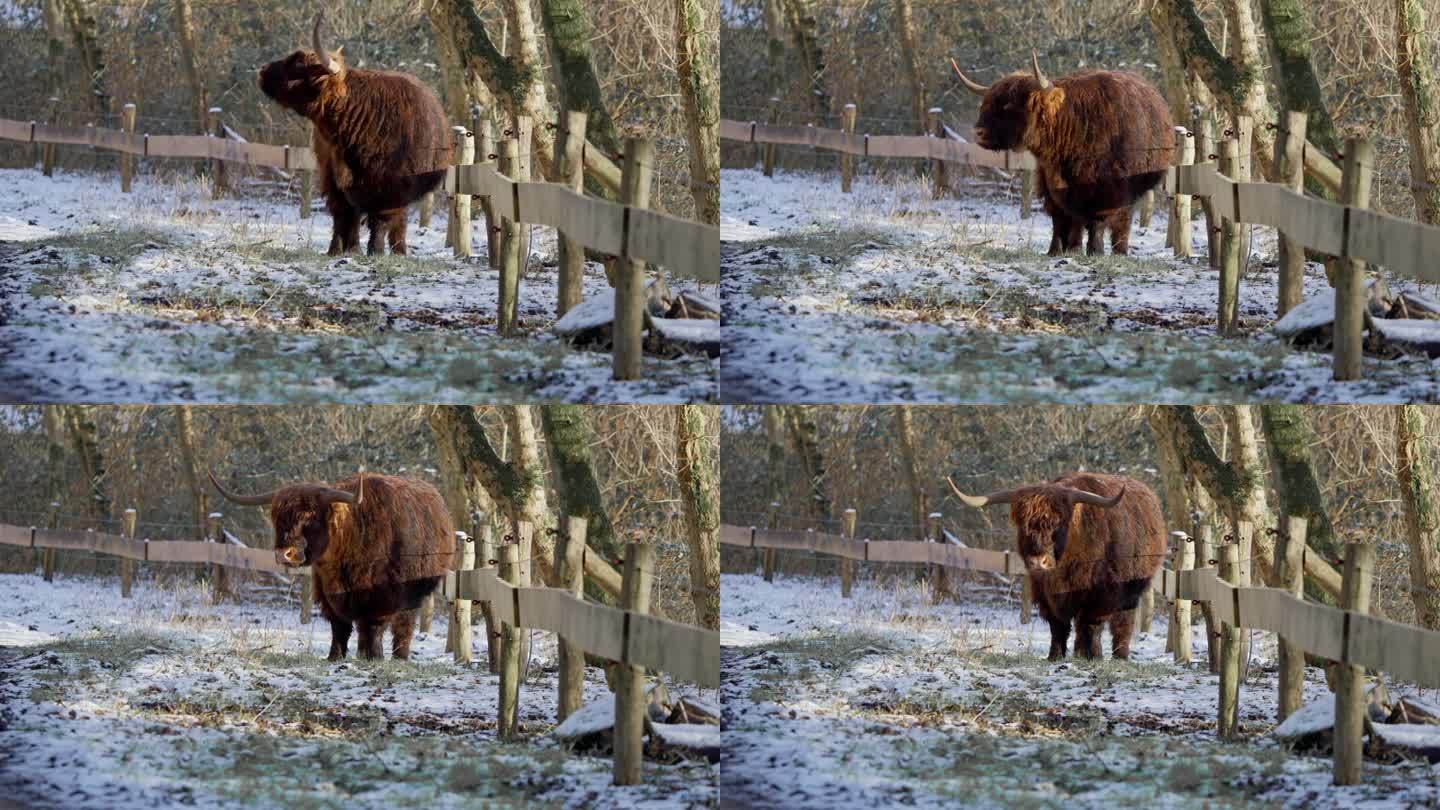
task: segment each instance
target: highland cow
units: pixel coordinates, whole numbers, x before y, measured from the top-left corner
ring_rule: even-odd
[[[1009,503],[1017,535],[1017,547],[1031,579],[1034,602],[1051,630],[1050,660],[1064,658],[1073,620],[1075,627],[1075,655],[1084,658],[1101,658],[1102,624],[1108,621],[1112,637],[1112,656],[1119,659],[1129,658],[1134,608],[1162,563],[1165,550],[1165,535],[1160,502],[1144,483],[1124,476],[1073,472],[1047,483],[979,496],[966,495],[950,480],[950,486],[962,501],[973,507]]]
[[[265,95],[312,122],[321,190],[334,223],[328,255],[337,255],[356,249],[362,216],[370,228],[368,255],[381,255],[386,237],[392,253],[406,254],[407,206],[440,185],[450,161],[446,116],[436,94],[410,74],[348,68],[339,49],[329,53],[322,44],[320,34],[322,16],[317,14],[313,32],[313,50],[300,50],[264,66],[259,73],[259,87]]]
[[[316,483],[296,484],[259,495],[236,495],[225,490],[211,473],[210,480],[226,499],[237,504],[269,506],[277,561],[287,567],[311,566],[315,597],[332,630],[329,660],[345,658],[352,629],[358,629],[358,657],[370,659],[383,658],[382,637],[387,625],[392,633],[392,657],[403,660],[409,657],[416,610],[425,596],[432,593],[451,566],[456,534],[442,496],[428,483],[393,476],[360,474],[329,485]]]
[[[1127,254],[1133,203],[1161,182],[1174,154],[1174,126],[1167,103],[1155,88],[1135,73],[1097,70],[1082,71],[1051,81],[1045,77],[1032,53],[1032,72],[1016,72],[987,87],[968,79],[955,64],[955,70],[965,87],[983,98],[975,133],[978,145],[993,150],[1027,149],[1037,160],[1037,186],[1043,206],[1052,221],[1051,256],[1080,248],[1083,233],[1088,235],[1088,254],[1103,254],[1103,230],[1110,228],[1112,253]]]

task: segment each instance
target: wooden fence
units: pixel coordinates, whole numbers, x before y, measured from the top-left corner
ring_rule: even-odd
[[[1198,568],[1193,539],[1179,532],[1172,568],[1160,568],[1153,589],[1173,601],[1167,647],[1180,662],[1190,660],[1190,602],[1200,602],[1219,627],[1218,662],[1210,662],[1220,676],[1217,728],[1221,737],[1236,735],[1242,651],[1239,629],[1257,629],[1276,633],[1281,638],[1280,721],[1299,706],[1305,652],[1334,662],[1336,704],[1335,783],[1352,784],[1359,782],[1364,704],[1363,671],[1367,669],[1440,689],[1440,633],[1369,615],[1370,583],[1374,566],[1374,545],[1349,543],[1344,564],[1342,609],[1303,600],[1303,557],[1306,552],[1304,519],[1289,517],[1276,553],[1283,589],[1251,586],[1244,582],[1240,561],[1240,542],[1221,543],[1213,560],[1202,547]],[[820,532],[775,530],[721,524],[720,541],[722,545],[767,550],[790,549],[841,557],[845,561],[931,564],[934,587],[947,569],[1011,574],[1024,573],[1023,563],[1014,552],[965,548],[936,542],[856,539],[847,525],[847,537]],[[841,562],[841,591],[848,597],[852,577]],[[773,572],[773,562],[765,561],[767,579]],[[1247,525],[1240,526],[1236,535],[1249,534]]]
[[[1251,182],[1253,120],[1241,115],[1223,140],[1213,138],[1213,119],[1207,114],[1197,114],[1193,129],[1177,127],[1176,165],[1168,170],[1161,188],[1172,195],[1171,214],[1189,221],[1190,197],[1201,198],[1212,267],[1220,271],[1216,327],[1220,334],[1232,333],[1238,325],[1239,282],[1248,255],[1248,239],[1239,225],[1263,225],[1277,228],[1282,248],[1277,312],[1282,316],[1300,302],[1305,249],[1335,257],[1328,274],[1334,290],[1333,368],[1336,381],[1362,377],[1363,334],[1403,336],[1403,327],[1368,314],[1364,281],[1366,264],[1382,265],[1399,276],[1422,282],[1440,283],[1440,227],[1407,220],[1368,210],[1374,151],[1368,140],[1349,138],[1342,165],[1334,162],[1306,138],[1306,115],[1286,112],[1279,117],[1274,160],[1284,183]],[[992,152],[942,136],[873,136],[813,127],[783,127],[722,119],[721,138],[749,143],[802,145],[858,156],[909,157],[1020,171],[1028,186],[1035,159],[1027,153]],[[1190,256],[1189,229],[1172,227],[1167,240],[1177,256]],[[1315,180],[1340,199],[1340,203],[1304,195],[1303,178]],[[842,159],[842,191],[850,190],[850,163]],[[1029,215],[1029,194],[1022,194],[1022,217]],[[944,174],[935,172],[938,197]],[[766,157],[767,176],[774,159]],[[854,127],[847,107],[847,127]]]
[[[573,113],[561,115],[555,156],[567,183],[530,182],[532,120],[517,116],[511,138],[494,141],[490,121],[477,113],[470,124],[479,129],[480,149],[476,158],[476,130],[453,126],[453,154],[446,154],[445,190],[454,193],[447,242],[458,258],[472,255],[471,229],[453,227],[459,221],[469,222],[471,196],[480,197],[490,265],[499,272],[500,300],[497,322],[500,335],[512,335],[518,320],[519,283],[528,257],[529,237],[521,225],[542,225],[556,228],[562,241],[557,317],[579,302],[585,248],[617,257],[611,273],[616,298],[612,344],[614,379],[639,379],[642,370],[643,332],[646,326],[644,271],[647,263],[664,266],[672,275],[708,283],[719,282],[719,228],[648,209],[653,175],[653,143],[647,139],[627,139],[624,166],[620,170],[585,139],[585,115]],[[229,162],[301,172],[301,218],[309,217],[316,157],[310,147],[248,143],[228,139],[218,108],[210,110],[212,135],[153,135],[134,132],[134,105],[125,105],[125,130],[56,126],[30,121],[0,120],[0,139],[48,145],[43,157],[47,176],[53,163],[51,144],[77,145],[122,152],[121,188],[131,191],[132,157],[169,157],[211,160],[215,165],[213,191],[218,198],[226,188],[224,165]],[[583,195],[584,169],[621,195],[620,203]],[[428,195],[420,204],[422,224],[428,224],[433,199]]]
[[[621,586],[623,609],[586,601],[583,596],[584,557],[593,553],[586,545],[584,519],[571,517],[556,547],[555,568],[567,588],[530,587],[527,566],[520,567],[522,548],[528,553],[534,527],[522,521],[510,542],[494,545],[488,523],[481,519],[479,562],[476,566],[476,540],[459,531],[455,569],[446,574],[440,594],[452,601],[447,646],[458,663],[471,660],[471,602],[481,602],[491,670],[500,674],[499,733],[503,739],[518,735],[518,700],[522,657],[529,657],[518,633],[522,628],[556,632],[561,644],[559,722],[582,705],[584,656],[587,652],[615,663],[615,784],[634,784],[640,782],[645,702],[644,671],[659,671],[706,688],[719,688],[719,633],[649,615],[654,546],[634,542],[627,547]],[[221,513],[211,513],[207,522],[208,541],[171,541],[136,538],[134,510],[125,510],[125,534],[0,524],[0,544],[42,550],[45,581],[53,579],[55,551],[87,551],[121,558],[121,594],[131,596],[133,561],[212,565],[212,584],[217,602],[228,589],[227,569],[292,575],[302,577],[301,624],[311,621],[313,590],[309,567],[291,568],[277,563],[274,550],[231,545],[221,541]],[[421,630],[428,630],[430,604],[422,608]]]

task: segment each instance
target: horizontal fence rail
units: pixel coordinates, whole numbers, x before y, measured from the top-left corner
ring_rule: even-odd
[[[977,144],[926,135],[873,135],[809,126],[779,126],[722,119],[720,123],[720,138],[748,143],[805,146],[862,157],[920,158],[1008,170],[1034,171],[1037,167],[1034,156],[1022,150],[1002,152],[984,149]]]
[[[1310,652],[1327,659],[1389,673],[1427,687],[1440,688],[1440,633],[1314,602],[1307,602],[1282,590],[1263,587],[1238,587],[1220,579],[1214,567],[1177,571],[1164,567],[1155,575],[1155,590],[1168,598],[1207,602],[1220,620],[1235,627],[1271,631],[1292,640]],[[776,530],[722,524],[719,543],[737,547],[801,550],[858,560],[934,564],[956,569],[1006,574],[1023,573],[1023,564],[1013,552],[973,549],[932,542],[853,540],[817,532]]]
[[[501,580],[495,565],[447,573],[443,590],[445,598],[489,602],[494,618],[513,627],[544,630],[562,636],[600,657],[667,673],[706,688],[719,688],[719,634],[713,631],[583,600],[563,590],[543,587],[516,587]]]
[[[208,564],[248,571],[288,574],[309,575],[309,567],[295,568],[277,563],[274,550],[245,547],[216,542],[131,539],[123,536],[90,530],[66,530],[0,525],[0,545],[74,551],[86,551],[140,561],[172,563]]]
[[[33,122],[0,119],[0,139],[24,142],[84,146],[122,152],[138,156],[207,159],[289,170],[316,170],[317,164],[313,150],[305,146],[273,145],[233,141],[209,135],[150,135],[96,127],[63,127]]]

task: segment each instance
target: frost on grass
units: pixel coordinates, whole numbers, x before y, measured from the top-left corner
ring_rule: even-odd
[[[551,332],[557,280],[554,231],[535,227],[530,268],[520,285],[520,336],[503,340],[497,335],[498,277],[481,258],[457,261],[444,246],[444,213],[426,230],[412,224],[409,256],[327,258],[330,218],[319,205],[310,220],[299,220],[297,203],[259,190],[216,202],[201,184],[142,178],[132,195],[120,194],[111,176],[8,170],[0,173],[0,382],[13,398],[31,401],[517,401],[685,401],[716,399],[716,363],[706,358],[646,359],[642,381],[614,383],[608,353],[574,349]],[[601,266],[589,264],[583,281],[586,297],[609,291]]]
[[[773,179],[751,170],[725,170],[722,189],[722,288],[726,342],[722,358],[722,394],[727,401],[876,401],[1015,402],[1251,401],[1258,398],[1326,402],[1440,398],[1440,362],[1421,358],[1367,362],[1365,381],[1333,383],[1330,355],[1290,349],[1272,334],[1277,283],[1273,229],[1253,228],[1253,254],[1241,283],[1239,336],[1221,339],[1213,329],[1219,277],[1202,259],[1175,260],[1165,245],[1166,216],[1160,209],[1150,227],[1133,229],[1131,256],[1045,256],[1051,224],[1037,205],[1031,219],[1021,220],[1013,190],[978,177],[966,179],[959,199],[934,200],[929,186],[910,177],[857,179],[852,195],[840,194],[836,175],[777,172]],[[1328,292],[1322,267],[1310,264],[1303,284],[1307,297]],[[1204,256],[1202,220],[1192,227],[1193,254]]]
[[[166,587],[138,580],[132,600],[120,599],[115,581],[62,578],[48,585],[35,575],[4,575],[0,585],[0,789],[23,804],[72,808],[271,807],[357,808],[406,806],[707,807],[717,805],[718,769],[705,763],[645,764],[645,785],[612,788],[610,759],[572,754],[549,736],[556,710],[556,652],[553,637],[537,633],[529,677],[520,690],[521,742],[500,743],[495,737],[498,679],[488,673],[482,641],[470,665],[456,666],[444,650],[445,618],[438,615],[431,633],[417,635],[411,661],[326,661],[329,628],[320,618],[302,627],[293,597],[288,602],[211,605],[207,591],[193,585]],[[584,688],[587,701],[608,697],[601,672],[591,669]]]
[[[1203,632],[1193,635],[1192,665],[1175,665],[1166,651],[1164,618],[1135,639],[1132,661],[1047,661],[1049,630],[1039,618],[1022,626],[1015,594],[999,589],[963,584],[957,601],[933,606],[927,589],[912,582],[857,582],[850,599],[841,599],[834,579],[785,578],[768,584],[753,575],[724,575],[721,629],[725,741],[721,794],[729,801],[801,808],[828,808],[898,803],[918,807],[1284,806],[1329,808],[1426,806],[1440,800],[1440,766],[1366,764],[1364,785],[1333,789],[1329,759],[1292,754],[1270,735],[1276,706],[1275,641],[1256,633],[1249,677],[1242,686],[1240,743],[1219,743],[1213,734],[1219,684],[1204,666]],[[1328,694],[1320,672],[1310,671],[1305,696],[1312,701]]]

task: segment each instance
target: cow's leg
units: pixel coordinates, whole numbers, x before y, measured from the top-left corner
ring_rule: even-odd
[[[410,657],[410,648],[414,630],[415,616],[415,610],[403,610],[393,616],[390,621],[390,627],[392,635],[392,658],[396,659],[405,660]]]
[[[1086,222],[1085,226],[1087,241],[1087,254],[1092,256],[1099,255],[1103,255],[1104,250],[1103,247],[1105,222],[1102,220],[1091,220]]]
[[[364,659],[378,659],[383,658],[382,642],[384,625],[371,621],[361,621],[356,623],[358,632],[357,657]]]
[[[1092,659],[1101,657],[1101,633],[1103,625],[1092,620],[1087,617],[1078,617],[1076,621],[1076,631],[1075,654],[1077,658],[1083,658]]]
[[[385,213],[388,219],[388,244],[392,255],[405,255],[407,251],[407,209],[402,208]]]
[[[339,660],[347,657],[349,640],[352,632],[352,623],[347,620],[332,618],[330,621],[332,633],[332,640],[327,660]]]
[[[1127,207],[1119,210],[1112,215],[1108,223],[1111,234],[1111,251],[1113,255],[1124,255],[1128,254],[1129,238],[1132,221],[1132,209]]]
[[[1134,610],[1120,610],[1110,616],[1109,625],[1112,637],[1112,658],[1126,660],[1130,657],[1130,644],[1134,628]]]
[[[1085,229],[1085,224],[1083,220],[1071,217],[1068,221],[1067,231],[1064,239],[1063,248],[1063,252],[1077,251],[1082,249]]]
[[[360,215],[341,194],[337,193],[326,196],[326,206],[332,217],[332,238],[327,255],[336,256],[353,249],[358,242],[359,220]]]
[[[1067,650],[1071,628],[1071,623],[1068,619],[1048,618],[1051,634],[1051,642],[1048,659],[1052,661],[1062,659],[1067,655]]]
[[[367,245],[367,255],[372,256],[383,255],[385,238],[389,228],[388,220],[383,213],[367,212],[367,217],[370,234]]]

